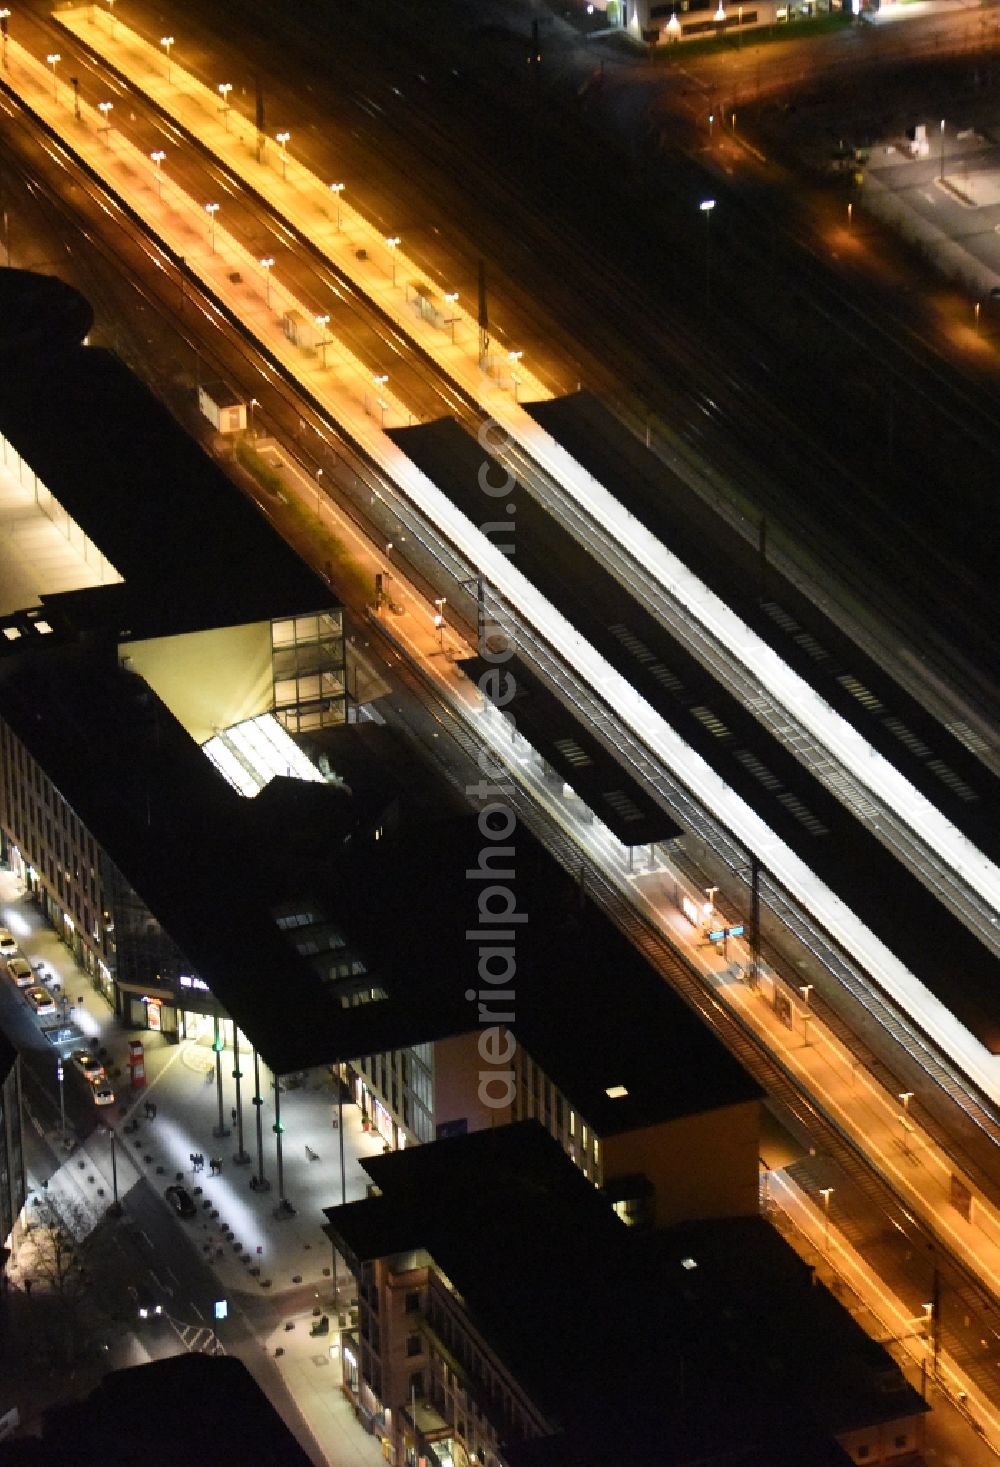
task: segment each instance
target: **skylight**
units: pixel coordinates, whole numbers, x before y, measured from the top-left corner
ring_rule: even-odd
[[[245,797],[251,798],[257,794],[275,777],[284,776],[314,782],[325,782],[322,773],[313,765],[284,728],[271,713],[232,726],[216,735],[203,746],[208,756],[228,781]]]

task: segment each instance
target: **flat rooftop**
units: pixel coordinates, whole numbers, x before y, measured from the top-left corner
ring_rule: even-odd
[[[1000,781],[974,754],[982,738],[965,724],[943,725],[770,563],[762,583],[759,549],[717,515],[658,456],[644,446],[598,399],[586,392],[526,406],[526,410],[598,481],[612,488],[617,499],[722,600],[811,687],[983,851],[1000,860]]]
[[[24,499],[0,476],[0,555],[19,568],[2,594],[0,614],[40,601],[57,631],[102,628],[123,639],[149,637],[259,621],[327,609],[337,604],[334,593],[275,531],[265,517],[119,358],[100,348],[74,346],[53,354],[44,374],[28,370],[5,382],[0,402],[0,430],[78,529],[106,558],[125,583],[100,587],[72,561],[55,559],[51,535],[34,516],[24,516]]]
[[[810,1442],[824,1453],[834,1435],[859,1425],[897,1419],[928,1409],[885,1351],[867,1336],[774,1230],[759,1217],[689,1225],[650,1236],[621,1226],[605,1200],[534,1121],[368,1159],[363,1163],[381,1196],[326,1210],[328,1235],[344,1245],[353,1263],[423,1249],[456,1289],[473,1324],[552,1424],[552,1445],[506,1443],[511,1463],[601,1467],[648,1459],[649,1442],[658,1442],[656,1461],[685,1463],[730,1449],[753,1453],[787,1439],[799,1448],[798,1462],[837,1460],[805,1450]]]
[[[738,796],[742,798],[797,855],[960,1021],[992,1053],[1000,1053],[1000,961],[871,834],[869,827],[840,802],[651,615],[518,484],[508,496],[516,509],[516,566]],[[445,420],[392,434],[409,456],[464,513],[477,517],[482,509],[477,476],[484,451],[455,421]]]
[[[683,830],[597,739],[591,727],[534,675],[520,658],[513,657],[502,665],[502,671],[511,678],[515,692],[505,710],[514,720],[518,732],[626,848],[673,840]],[[476,656],[459,663],[466,676],[488,691],[494,684],[483,677],[496,671],[496,665]]]

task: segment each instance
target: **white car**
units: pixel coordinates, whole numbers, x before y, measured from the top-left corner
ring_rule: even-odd
[[[8,959],[17,955],[17,942],[9,930],[4,929],[0,929],[0,958]]]
[[[56,1003],[49,992],[40,986],[35,986],[24,989],[24,996],[39,1017],[54,1016],[57,1012]]]
[[[106,1106],[115,1104],[114,1091],[106,1080],[92,1082],[94,1104],[98,1106]]]
[[[18,987],[23,988],[30,986],[34,980],[31,967],[23,957],[18,956],[9,959],[6,964],[7,972],[10,978],[15,982]]]

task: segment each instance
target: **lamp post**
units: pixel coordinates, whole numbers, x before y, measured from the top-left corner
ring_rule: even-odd
[[[260,1072],[258,1051],[254,1048],[253,1052],[255,1093],[252,1102],[255,1108],[256,1118],[257,1172],[251,1180],[251,1187],[258,1191],[269,1191],[270,1183],[266,1178],[264,1172],[262,1115],[263,1099],[260,1092]]]
[[[167,70],[166,72],[168,84],[172,81],[171,54],[171,49],[174,43],[174,36],[162,36],[160,42],[161,46],[165,49],[167,61],[166,62]]]
[[[109,11],[111,36],[114,37],[115,33],[115,27],[114,8],[115,0],[107,0]]]
[[[270,309],[271,301],[271,294],[270,290],[271,276],[271,271],[275,262],[273,257],[263,257],[259,259],[259,263],[265,275],[265,285],[266,305]]]
[[[333,182],[329,187],[335,198],[337,211],[337,230],[340,231],[342,223],[341,202],[341,197],[345,188],[344,182]]]
[[[823,1199],[824,1209],[824,1254],[829,1261],[829,1229],[830,1197],[834,1189],[832,1186],[819,1189]]]
[[[280,157],[282,169],[282,178],[285,179],[287,170],[287,144],[290,139],[290,132],[286,131],[281,131],[276,134],[276,140],[280,147]]]
[[[2,47],[2,65],[4,69],[9,69],[8,56],[8,38],[10,11],[8,7],[0,8],[0,47]]]
[[[511,365],[511,377],[515,404],[518,400],[518,390],[521,380],[517,373],[517,367],[523,356],[523,351],[517,350],[512,350],[508,352],[508,359]]]
[[[233,1162],[238,1165],[248,1164],[251,1159],[244,1145],[244,1137],[241,1092],[242,1071],[240,1067],[238,1037],[238,1029],[234,1020],[233,1031],[234,1067],[232,1073],[235,1089],[235,1114],[237,1130],[237,1151],[233,1156]]]
[[[389,378],[387,373],[382,373],[373,375],[373,382],[380,392],[384,390]],[[381,417],[381,426],[384,430],[385,413],[387,405],[383,398],[380,394],[376,400],[380,409]]]
[[[273,1081],[275,1113],[275,1121],[272,1129],[276,1138],[276,1162],[279,1199],[274,1211],[275,1217],[286,1217],[294,1215],[295,1209],[284,1195],[283,1152],[282,1140],[284,1128],[280,1118],[280,1098],[281,1090],[280,1079],[276,1074]]]
[[[322,338],[319,343],[319,347],[321,352],[321,368],[325,371],[326,365],[326,348],[331,343],[326,331],[330,318],[329,314],[320,314],[315,317],[315,322],[322,334]]]
[[[66,1143],[66,1128],[65,1113],[64,1090],[64,1066],[60,1059],[57,1063],[56,1073],[59,1089],[61,1141],[64,1148]]]
[[[98,109],[101,113],[105,123],[104,131],[106,146],[110,147],[110,137],[111,127],[109,115],[113,108],[113,104],[109,101],[98,102]]]
[[[456,291],[445,293],[444,298],[447,304],[452,308],[456,307],[460,294]],[[455,337],[455,326],[460,318],[457,316],[453,316],[447,319],[446,324],[450,327],[451,341],[454,345]]]
[[[250,435],[252,439],[255,437],[255,417],[254,415],[256,407],[259,406],[259,400],[252,396],[249,402]]]
[[[116,1132],[112,1125],[106,1128],[110,1139],[111,1149],[112,1183],[113,1201],[108,1210],[110,1215],[114,1217],[121,1216],[123,1210],[119,1198],[117,1176],[116,1145]]]
[[[224,1042],[221,1036],[219,1019],[216,1015],[213,1020],[214,1034],[212,1047],[215,1055],[216,1083],[218,1114],[218,1123],[213,1129],[213,1135],[219,1138],[227,1137],[231,1132],[224,1122],[223,1107],[222,1054]]]
[[[386,239],[386,244],[389,251],[392,264],[392,282],[394,288],[397,282],[396,271],[396,251],[401,242],[400,236],[388,236]]]
[[[945,119],[941,119],[940,124],[940,181],[943,183],[945,176]]]
[[[58,91],[56,69],[58,64],[61,60],[61,55],[58,53],[49,53],[46,58],[47,62],[52,67],[53,81],[53,96],[57,101],[58,95]]]
[[[218,85],[218,90],[223,100],[222,110],[223,114],[225,131],[228,131],[228,119],[230,110],[229,95],[233,88],[231,83],[224,83]]]
[[[159,149],[150,153],[150,158],[154,162],[156,169],[156,180],[157,184],[158,198],[162,199],[162,164],[166,156],[165,150]]]
[[[79,78],[73,75],[70,79],[70,84],[73,90],[74,106],[74,117],[76,121],[81,121],[81,113],[79,89]]]
[[[206,212],[209,216],[210,222],[210,246],[213,253],[215,252],[215,239],[216,217],[220,207],[218,203],[207,203],[204,207]]]
[[[443,610],[447,598],[443,597],[436,597],[433,603],[436,609],[436,613],[434,619],[434,623],[438,631],[439,641],[439,647],[443,652],[443,639],[444,619]]]
[[[705,272],[706,309],[711,307],[711,218],[716,202],[713,198],[700,201],[699,208],[704,216],[706,224]]]
[[[902,1104],[905,1113],[909,1115],[909,1104],[914,1096],[914,1092],[910,1091],[905,1091],[898,1094],[898,1098]]]

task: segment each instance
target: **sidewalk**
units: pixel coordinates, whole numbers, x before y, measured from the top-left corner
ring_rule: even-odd
[[[384,1460],[377,1443],[356,1421],[352,1406],[342,1393],[331,1246],[323,1233],[323,1208],[341,1201],[340,1150],[333,1086],[312,1074],[303,1088],[282,1090],[285,1193],[295,1213],[276,1218],[278,1200],[270,1072],[261,1072],[264,1174],[272,1184],[270,1192],[252,1191],[248,1183],[257,1166],[249,1051],[241,1051],[245,1147],[254,1160],[235,1166],[236,1133],[220,1138],[212,1134],[218,1118],[214,1055],[208,1045],[186,1040],[177,1046],[156,1033],[140,1032],[146,1048],[147,1087],[135,1093],[128,1088],[125,1059],[131,1031],[126,1031],[8,869],[0,872],[0,910],[31,961],[42,961],[56,974],[72,1004],[70,1019],[90,1046],[104,1046],[118,1104],[100,1118],[116,1125],[118,1192],[127,1213],[129,1193],[142,1175],[160,1192],[179,1178],[204,1211],[202,1217],[176,1226],[197,1229],[196,1240],[233,1310],[253,1295],[276,1298],[278,1322],[257,1340],[280,1374],[296,1406],[330,1467],[373,1467]],[[84,1143],[76,1143],[48,1176],[28,1178],[33,1190],[46,1181],[45,1199],[65,1227],[79,1238],[87,1235],[103,1217],[112,1198],[110,1144],[99,1125]],[[349,1201],[365,1197],[368,1179],[359,1159],[384,1150],[380,1136],[363,1130],[357,1106],[343,1105],[345,1192]],[[18,1296],[30,1269],[30,1239],[10,1265],[11,1285]],[[224,1114],[228,1127],[233,1103],[232,1050],[223,1052]],[[330,1335],[310,1337],[314,1306],[330,1317]],[[353,1282],[341,1267],[336,1295],[343,1310],[353,1295]],[[59,1128],[35,1122],[58,1157],[61,1151]],[[189,1158],[194,1151],[205,1154],[205,1171],[195,1175]],[[222,1175],[209,1175],[209,1158],[222,1156]],[[144,1101],[156,1102],[156,1119],[144,1119]],[[139,1130],[126,1136],[122,1126],[134,1117]]]

